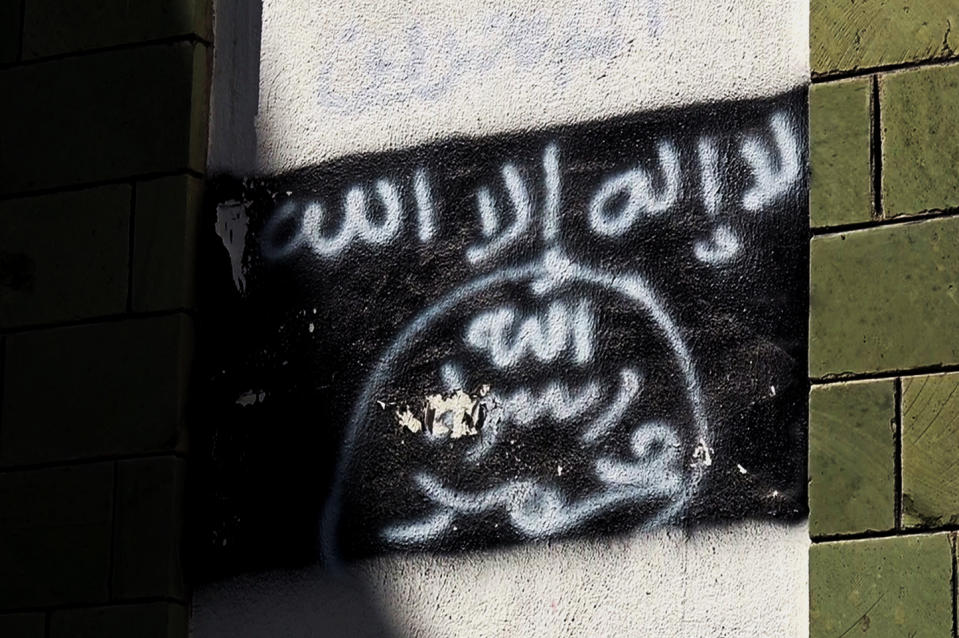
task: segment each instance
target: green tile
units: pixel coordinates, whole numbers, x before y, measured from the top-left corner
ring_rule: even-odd
[[[959,523],[959,417],[959,373],[907,378],[903,380],[902,402],[903,422],[902,461],[903,523],[911,527],[938,527]]]
[[[163,457],[122,461],[117,463],[117,498],[113,569],[113,598],[118,599],[160,597],[181,599],[184,593],[181,547],[183,529],[185,462],[173,456]]]
[[[19,465],[112,455],[172,450],[181,447],[188,376],[192,353],[192,321],[182,313],[152,318],[128,320],[19,333],[7,337],[0,435],[0,465]]]
[[[883,210],[886,217],[932,210],[940,210],[959,206],[959,181],[956,168],[959,164],[959,93],[959,65],[915,69],[886,75],[880,78],[880,96],[883,143],[882,162],[882,186]]]
[[[56,611],[51,615],[50,630],[50,638],[186,638],[188,634],[186,609],[180,605],[162,602],[154,603]]]
[[[135,228],[133,286],[133,310],[138,311],[153,311],[186,308],[194,306],[195,296],[197,235],[202,202],[203,181],[187,176],[177,176],[162,179],[139,182],[136,187]]]
[[[3,0],[0,4],[0,64],[14,63],[19,58],[21,45],[20,36],[20,19],[21,3],[17,0]]]
[[[810,594],[809,638],[833,638],[850,636],[952,638],[952,551],[949,536],[944,534],[822,543],[811,546],[809,558]]]
[[[890,530],[895,526],[895,389],[892,381],[846,383],[814,387],[810,393],[809,432],[809,533],[814,536]]]
[[[27,59],[178,36],[194,35],[212,41],[212,0],[99,0],[95,2],[65,2],[61,0],[26,0],[23,41],[24,55]]]
[[[45,638],[46,616],[42,613],[21,613],[19,614],[0,615],[0,635],[4,638]]]
[[[112,504],[114,465],[109,462],[89,465],[0,473],[0,575],[0,610],[66,604],[107,602],[109,594],[110,551],[112,534]]]
[[[959,46],[959,3],[955,0],[927,0],[919,2],[912,0],[810,0],[810,64],[814,75],[951,57]]]
[[[871,147],[871,125],[870,112],[872,85],[870,78],[813,85],[810,90],[810,157],[811,171],[810,194],[810,219],[813,227],[869,221],[873,214],[873,196],[870,151]]]
[[[124,185],[17,199],[0,202],[0,328],[73,320],[120,313],[126,310],[128,293],[131,187]]]
[[[943,218],[812,238],[810,250],[811,263],[809,373],[815,378],[844,374],[906,369],[920,366],[959,363],[959,248],[959,218]]]
[[[116,179],[148,173],[180,171],[186,169],[205,170],[208,71],[206,46],[181,43],[149,46],[74,57],[0,70],[0,83],[4,88],[4,99],[0,101],[0,194],[12,194],[40,189]]]

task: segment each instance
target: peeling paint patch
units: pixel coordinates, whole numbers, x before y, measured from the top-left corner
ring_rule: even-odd
[[[397,411],[396,415],[399,425],[408,429],[414,433],[419,433],[422,429],[422,422],[413,415],[412,411],[407,408],[402,411]]]
[[[230,257],[234,283],[239,293],[244,294],[246,287],[246,282],[243,261],[249,219],[245,205],[238,201],[232,200],[217,206],[217,215],[215,229]]]
[[[482,427],[489,409],[485,402],[491,387],[484,384],[476,393],[470,394],[461,389],[454,390],[450,392],[430,394],[412,404],[403,404],[396,407],[394,413],[397,424],[414,433],[424,432],[434,437],[446,437],[453,439],[478,435]],[[377,401],[381,408],[386,409],[387,403]]]

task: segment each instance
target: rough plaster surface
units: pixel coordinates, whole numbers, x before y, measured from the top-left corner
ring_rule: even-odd
[[[427,3],[410,0],[341,0],[320,3],[307,0],[263,0],[255,165],[261,173],[276,173],[324,161],[345,154],[401,148],[454,135],[480,135],[542,127],[715,99],[747,98],[780,93],[808,81],[808,3],[791,0],[600,0],[586,4],[570,0],[518,0],[506,3],[483,0],[437,0]],[[211,168],[219,171],[246,164],[236,146],[248,144],[248,134],[235,130],[242,122],[223,123],[231,116],[224,104],[214,110]],[[242,104],[240,97],[257,89],[241,87],[256,79],[242,65],[216,84],[232,93],[231,103]],[[220,55],[243,65],[249,56],[218,30],[218,42],[228,42]],[[230,23],[247,24],[230,11]]]
[[[806,526],[748,521],[722,529],[701,529],[687,536],[675,529],[628,537],[532,544],[498,551],[444,556],[428,555],[392,556],[359,563],[348,575],[308,570],[256,574],[201,588],[195,593],[193,634],[196,638],[274,636],[377,636],[445,638],[449,637],[576,636],[681,638],[743,638],[798,637],[807,636]]]

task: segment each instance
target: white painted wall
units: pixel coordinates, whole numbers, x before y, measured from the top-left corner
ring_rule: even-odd
[[[534,128],[709,100],[757,97],[782,92],[808,81],[808,2],[794,0],[548,0],[263,0],[259,86],[251,87],[249,47],[256,30],[229,10],[229,24],[218,24],[211,170],[228,170],[238,164],[235,145],[248,143],[243,122],[229,122],[230,116],[248,118],[248,113],[229,113],[257,93],[255,165],[261,173],[275,173],[347,154],[398,148],[460,134],[477,135]]]
[[[421,554],[382,558],[360,563],[351,573],[334,575],[320,571],[281,571],[252,575],[197,590],[193,602],[193,636],[235,637],[382,636],[384,624],[398,637],[435,638],[460,637],[494,638],[587,637],[632,638],[793,638],[807,635],[806,528],[748,521],[727,529],[702,529],[687,536],[675,529],[628,537],[532,544],[508,549],[440,557]]]
[[[804,0],[505,0],[263,0],[261,51],[251,57],[258,22],[234,8],[218,11],[216,69],[210,160],[211,171],[272,174],[353,153],[401,148],[454,135],[478,135],[528,129],[709,100],[754,97],[779,93],[808,81],[808,2]],[[369,622],[379,615],[400,636],[507,636],[800,637],[807,636],[806,526],[747,521],[690,532],[664,530],[621,538],[555,542],[450,556],[410,555],[381,558],[357,565],[347,585],[344,576],[314,571],[262,573],[203,588],[194,594],[194,636],[324,636],[333,618],[353,614]],[[248,68],[258,57],[259,73]]]

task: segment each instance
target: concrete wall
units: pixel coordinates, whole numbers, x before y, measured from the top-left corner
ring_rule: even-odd
[[[808,83],[808,6],[803,2],[668,1],[573,3],[394,2],[322,3],[288,0],[266,0],[262,7],[220,8],[210,163],[214,174],[277,179],[348,156],[344,166],[362,165],[368,155],[451,139],[467,140],[505,133],[512,135],[672,107],[779,95]],[[396,553],[368,558],[336,571],[314,568],[263,571],[207,583],[195,593],[193,632],[196,636],[313,635],[337,622],[351,630],[421,636],[531,635],[722,636],[806,636],[806,524],[747,518],[704,525],[675,525],[595,538],[574,538],[451,553]],[[256,270],[233,235],[221,232],[228,249],[219,258],[234,263],[221,283],[242,296]],[[253,405],[264,398],[254,392],[245,402]]]
[[[823,638],[844,632],[868,635],[955,636],[955,534],[959,511],[955,439],[959,425],[955,292],[959,282],[959,244],[955,243],[959,186],[955,171],[959,150],[954,132],[959,124],[959,66],[955,65],[959,8],[955,2],[919,4],[900,1],[873,1],[852,5],[816,0],[811,3],[811,221],[810,375],[814,384],[810,397],[810,532],[814,541],[810,551],[810,635]]]

